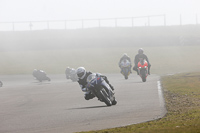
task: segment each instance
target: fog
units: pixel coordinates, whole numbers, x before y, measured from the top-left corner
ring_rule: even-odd
[[[114,47],[119,47],[114,58],[118,60],[123,53],[131,49],[134,53],[130,52],[132,57],[136,54],[138,48],[142,47],[179,46],[199,46],[200,41],[199,34],[199,22],[200,8],[197,8],[200,4],[198,0],[145,0],[136,1],[136,0],[86,0],[33,0],[0,0],[0,52],[15,51],[33,51],[58,50],[55,52],[59,54],[59,50],[68,50],[73,49],[70,55],[85,55],[84,51],[79,50],[83,48],[93,48],[93,50],[98,50],[98,48],[103,48],[112,51]],[[51,67],[51,63],[49,70],[54,72],[54,67],[60,67],[59,72],[62,72],[68,64],[64,64],[61,68],[58,62],[54,62],[57,66]],[[8,57],[2,57],[8,65],[14,62],[5,60],[10,56],[5,55]],[[77,64],[85,59],[76,60]],[[26,67],[25,66],[18,66],[18,69],[23,71],[21,67]],[[38,55],[42,62],[46,62],[46,58],[43,60]],[[118,72],[118,68],[115,68],[114,72]],[[66,23],[66,20],[75,20]],[[32,67],[27,68],[28,73]],[[11,53],[11,55],[20,54],[18,53]],[[112,60],[111,61],[115,65],[117,63]],[[82,65],[81,63],[71,67]],[[104,57],[109,56],[113,53],[110,53]],[[152,58],[157,55],[152,54]],[[33,53],[31,56],[37,56]],[[124,50],[120,48],[124,46]],[[99,49],[103,53],[103,49]],[[47,54],[51,55],[51,51]],[[59,58],[57,54],[55,58]],[[42,64],[38,63],[38,67]],[[23,60],[18,61],[23,63]]]
[[[89,44],[91,37],[97,44],[102,44],[106,45],[111,42],[114,44],[117,42],[125,42],[129,45],[135,43],[142,46],[148,42],[150,46],[152,42],[156,45],[161,43],[166,45],[170,42],[170,45],[175,44],[179,44],[181,37],[188,43],[188,37],[195,35],[192,31],[194,27],[188,32],[186,30],[182,31],[188,35],[182,36],[180,29],[172,28],[174,30],[164,30],[162,27],[160,28],[151,29],[149,34],[149,27],[154,26],[163,26],[198,25],[200,16],[199,0],[142,0],[138,1],[134,0],[91,0],[16,0],[0,0],[0,27],[1,35],[0,39],[1,43],[1,51],[14,49],[30,49],[40,45],[40,49],[47,46],[55,48],[57,45],[61,48],[67,44],[71,44],[71,46],[82,44],[93,45]],[[146,27],[150,26],[145,29],[127,29],[131,27]],[[159,39],[159,34],[165,36],[163,40]],[[107,28],[117,28],[117,30],[109,29]],[[72,29],[85,29],[83,30],[70,30]],[[25,32],[14,32],[12,31],[27,31]],[[170,40],[177,40],[171,43]],[[65,21],[67,20],[77,20],[75,21]],[[147,38],[145,42],[143,38]],[[154,40],[158,40],[156,44]],[[198,39],[195,38],[196,43]],[[101,27],[101,30],[97,29]],[[170,33],[176,33],[176,35]],[[11,31],[9,32],[4,32],[5,31]],[[56,44],[56,46],[52,45]]]
[[[44,133],[82,131],[116,127],[123,125],[127,125],[159,119],[165,115],[165,105],[162,94],[160,76],[186,72],[188,73],[184,77],[197,77],[198,75],[189,74],[188,72],[199,71],[200,43],[200,4],[200,0],[89,0],[0,0],[0,80],[4,84],[0,89],[0,132],[13,132],[17,133],[38,132]],[[106,108],[103,103],[94,100],[86,101],[78,83],[66,79],[65,72],[67,67],[76,69],[81,66],[85,67],[87,71],[99,73],[107,76],[110,84],[115,88],[116,98],[120,103],[114,107]],[[120,73],[119,62],[120,58],[126,53],[130,56],[133,70],[135,55],[142,46],[151,64],[150,75],[145,79],[141,79],[136,71],[132,71],[127,81]],[[185,105],[189,108],[190,98],[186,98],[190,93],[183,93],[185,98],[178,94],[169,93],[173,95],[173,99],[183,99]],[[47,77],[42,79],[32,75],[35,69],[46,71]],[[195,125],[187,124],[189,122],[187,118],[186,125],[179,120],[180,128],[183,126],[198,127]],[[190,90],[192,97],[198,96]],[[186,115],[193,117],[187,109]],[[196,106],[195,102],[191,102],[191,106]],[[102,88],[106,91],[107,86]],[[148,82],[143,84],[142,80]],[[180,118],[184,119],[182,113]],[[40,81],[35,80],[36,77]]]
[[[178,14],[196,14],[200,13],[200,7],[199,9],[200,1],[198,0],[139,0],[141,1],[135,0],[16,0],[0,0],[0,22],[7,22],[26,21],[30,21],[53,20],[60,20],[83,19],[105,18],[128,17],[145,16],[150,15],[165,14],[169,15]]]

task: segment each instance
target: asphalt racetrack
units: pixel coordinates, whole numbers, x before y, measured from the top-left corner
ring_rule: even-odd
[[[139,76],[135,74],[131,74],[128,80],[125,80],[121,74],[105,74],[115,89],[115,95],[118,102],[115,106],[107,107],[104,103],[99,101],[95,98],[88,101],[84,99],[84,94],[81,90],[77,82],[73,82],[66,79],[64,74],[62,75],[48,75],[51,79],[51,81],[40,82],[34,79],[32,75],[1,75],[0,79],[3,83],[3,87],[0,87],[0,133],[67,133],[83,131],[96,130],[125,126],[126,125],[139,123],[156,119],[163,117],[166,112],[159,80],[159,76],[153,74],[147,77],[147,82],[143,82]]]

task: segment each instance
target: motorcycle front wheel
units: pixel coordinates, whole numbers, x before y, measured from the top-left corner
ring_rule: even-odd
[[[123,71],[125,80],[126,79],[128,79],[128,75],[129,71],[128,68],[124,68]]]
[[[143,82],[146,82],[146,71],[145,70],[141,70],[141,77]]]
[[[100,90],[101,97],[103,101],[104,101],[107,106],[111,106],[112,104],[111,100],[110,99],[108,94],[105,89],[101,89],[103,90]]]
[[[116,105],[117,104],[117,100],[114,98],[113,102],[112,100],[112,105]]]

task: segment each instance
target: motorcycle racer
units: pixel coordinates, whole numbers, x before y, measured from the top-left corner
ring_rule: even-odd
[[[138,53],[135,57],[134,64],[135,64],[133,68],[133,70],[134,70],[138,73],[136,74],[140,74],[138,72],[137,65],[140,60],[140,58],[145,59],[147,61],[148,65],[148,73],[150,76],[150,69],[151,65],[149,61],[147,56],[144,54],[144,51],[141,47],[138,51]]]
[[[122,57],[121,56],[120,60],[118,64],[121,70],[121,63],[121,62],[126,59],[131,63],[129,64],[132,64],[131,61],[130,57],[126,54],[128,53],[124,53]],[[130,72],[132,73],[131,69],[132,65],[130,65]],[[121,72],[122,72],[123,71],[121,71]]]
[[[87,90],[86,86],[87,84],[87,77],[91,74],[93,73],[89,71],[85,71],[87,70],[83,67],[78,67],[76,71],[77,77],[78,75],[78,79],[77,83],[78,82],[80,86],[82,91],[85,92],[85,96],[84,96],[86,100],[87,100],[91,99],[95,97],[91,92],[92,91]],[[106,82],[110,87],[113,91],[114,90],[113,86],[110,84],[109,83],[109,82],[106,76],[102,75],[100,75]]]
[[[71,68],[69,67],[67,67],[65,71],[66,77],[68,80],[70,78],[70,74]]]

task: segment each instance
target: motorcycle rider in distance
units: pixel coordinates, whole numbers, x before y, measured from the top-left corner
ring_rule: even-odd
[[[79,84],[83,92],[85,92],[85,99],[87,100],[91,99],[95,97],[91,92],[92,91],[87,90],[86,86],[87,84],[87,77],[91,74],[93,73],[91,72],[87,72],[85,68],[83,67],[78,67],[76,71],[78,77],[78,81],[77,81]],[[106,82],[110,87],[113,91],[114,90],[113,86],[110,84],[109,83],[109,82],[106,76],[102,75],[100,75]]]
[[[151,65],[149,61],[147,56],[144,54],[144,51],[141,47],[138,51],[138,53],[135,57],[134,64],[135,62],[135,66],[133,67],[133,71],[134,69],[137,73],[138,75],[139,73],[137,67],[137,65],[140,60],[140,58],[145,59],[147,61],[148,65],[148,73],[150,76],[150,69]]]
[[[132,65],[130,57],[126,54],[128,53],[124,53],[122,57],[121,56],[120,60],[118,64],[121,70],[122,70],[121,67],[121,62],[126,59],[130,62],[131,66],[130,64],[130,73],[132,73],[131,69]],[[121,72],[122,74],[122,71]]]
[[[68,80],[70,78],[70,74],[71,68],[69,67],[67,67],[65,71],[66,77]]]

